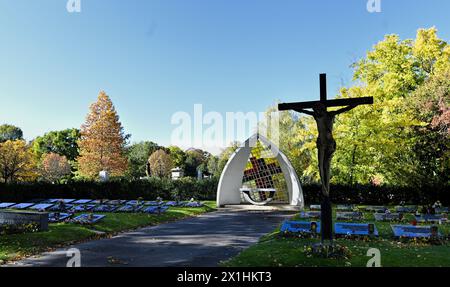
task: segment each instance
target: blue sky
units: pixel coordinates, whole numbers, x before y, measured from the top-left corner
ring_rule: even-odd
[[[417,28],[437,26],[440,38],[450,40],[449,0],[382,0],[382,12],[371,14],[366,11],[367,0],[281,0],[81,0],[82,12],[70,14],[66,9],[66,0],[0,0],[0,123],[9,123],[21,127],[27,140],[49,131],[81,126],[89,107],[100,90],[105,90],[113,100],[126,132],[132,134],[132,141],[151,140],[166,145],[170,143],[171,132],[174,128],[170,122],[172,114],[178,111],[193,113],[193,104],[203,104],[204,112],[213,111],[223,113],[231,111],[263,111],[278,100],[285,101],[313,100],[319,97],[318,74],[325,71],[328,75],[329,94],[335,94],[340,87],[351,83],[351,63],[362,56],[386,34],[397,33],[403,38],[414,38]]]

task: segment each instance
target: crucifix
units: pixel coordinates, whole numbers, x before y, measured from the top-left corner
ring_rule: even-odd
[[[351,110],[360,105],[364,105],[373,104],[373,97],[350,98],[344,99],[327,100],[326,74],[320,74],[320,101],[316,101],[278,104],[279,111],[293,110],[297,112],[313,116],[316,122],[319,134],[316,143],[318,151],[318,156],[319,170],[321,181],[321,195],[322,199],[321,206],[321,238],[323,243],[325,240],[332,241],[332,209],[330,197],[330,170],[332,158],[336,149],[336,143],[333,137],[333,125],[336,116],[340,114]],[[338,110],[332,111],[328,110],[329,107],[344,107]]]

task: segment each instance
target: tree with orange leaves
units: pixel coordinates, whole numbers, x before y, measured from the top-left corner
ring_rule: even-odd
[[[92,179],[96,179],[102,170],[108,171],[111,176],[121,176],[127,169],[127,160],[124,154],[124,149],[128,136],[124,134],[123,128],[120,122],[117,113],[111,100],[104,91],[99,93],[97,101],[90,106],[90,111],[87,116],[86,121],[81,127],[81,137],[78,143],[80,151],[80,155],[78,158],[78,175]]]

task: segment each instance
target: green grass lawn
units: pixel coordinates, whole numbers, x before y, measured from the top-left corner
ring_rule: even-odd
[[[374,222],[379,232],[379,238],[359,240],[347,239],[336,239],[335,242],[349,248],[352,254],[350,258],[346,260],[342,259],[326,259],[314,257],[308,257],[305,251],[305,246],[309,246],[314,243],[320,242],[321,239],[285,238],[278,232],[279,228],[272,233],[261,238],[260,242],[245,250],[235,257],[227,261],[222,263],[222,266],[233,267],[267,267],[271,266],[280,267],[318,267],[322,266],[327,267],[365,267],[370,258],[366,255],[369,248],[379,248],[381,255],[381,266],[386,267],[450,267],[450,245],[447,240],[444,245],[432,245],[425,243],[412,241],[401,243],[394,237],[389,223],[381,222],[376,222],[372,213],[365,213],[365,222]],[[444,235],[448,235],[450,231],[450,224],[439,225],[440,232]],[[407,215],[403,224],[409,224],[413,219],[413,215]],[[298,219],[297,216],[293,219]]]
[[[155,225],[198,215],[206,212],[213,211],[216,203],[208,200],[202,208],[192,208],[170,207],[167,212],[160,215],[125,213],[102,213],[107,216],[98,223],[91,225],[82,225],[71,223],[65,223],[49,224],[49,231],[43,232],[8,235],[0,235],[0,264],[7,261],[16,260],[28,256],[33,255],[62,246],[74,243],[107,237],[117,233],[142,227],[151,225]]]

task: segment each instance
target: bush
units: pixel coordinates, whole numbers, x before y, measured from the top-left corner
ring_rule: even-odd
[[[153,178],[138,180],[115,179],[108,182],[99,182],[83,180],[79,181],[68,181],[64,183],[54,184],[43,182],[26,183],[4,184],[0,184],[0,201],[5,202],[24,202],[35,199],[61,198],[92,199],[127,199],[132,200],[140,197],[146,200],[154,200],[158,197],[168,200],[173,198],[177,195],[183,200],[187,200],[193,197],[199,200],[214,200],[218,183],[216,178],[201,180],[201,181],[190,178],[185,178],[175,181],[169,179]]]
[[[199,180],[187,177],[175,181],[153,177],[148,179],[138,180],[128,180],[121,178],[117,178],[105,183],[83,180],[73,181],[57,184],[43,182],[8,184],[0,184],[0,202],[24,202],[34,199],[60,198],[91,199],[134,199],[141,198],[145,200],[154,200],[158,197],[168,200],[173,199],[179,196],[180,200],[188,200],[193,197],[199,200],[215,200],[218,183],[218,178]],[[431,204],[439,200],[445,205],[450,205],[449,194],[450,190],[449,186],[431,187],[424,187],[420,189],[414,189],[405,187],[375,186],[366,185],[353,187],[341,185],[331,185],[331,198],[333,203],[340,204],[396,205],[402,202],[409,204]],[[320,203],[320,185],[302,185],[305,200],[307,204]]]

